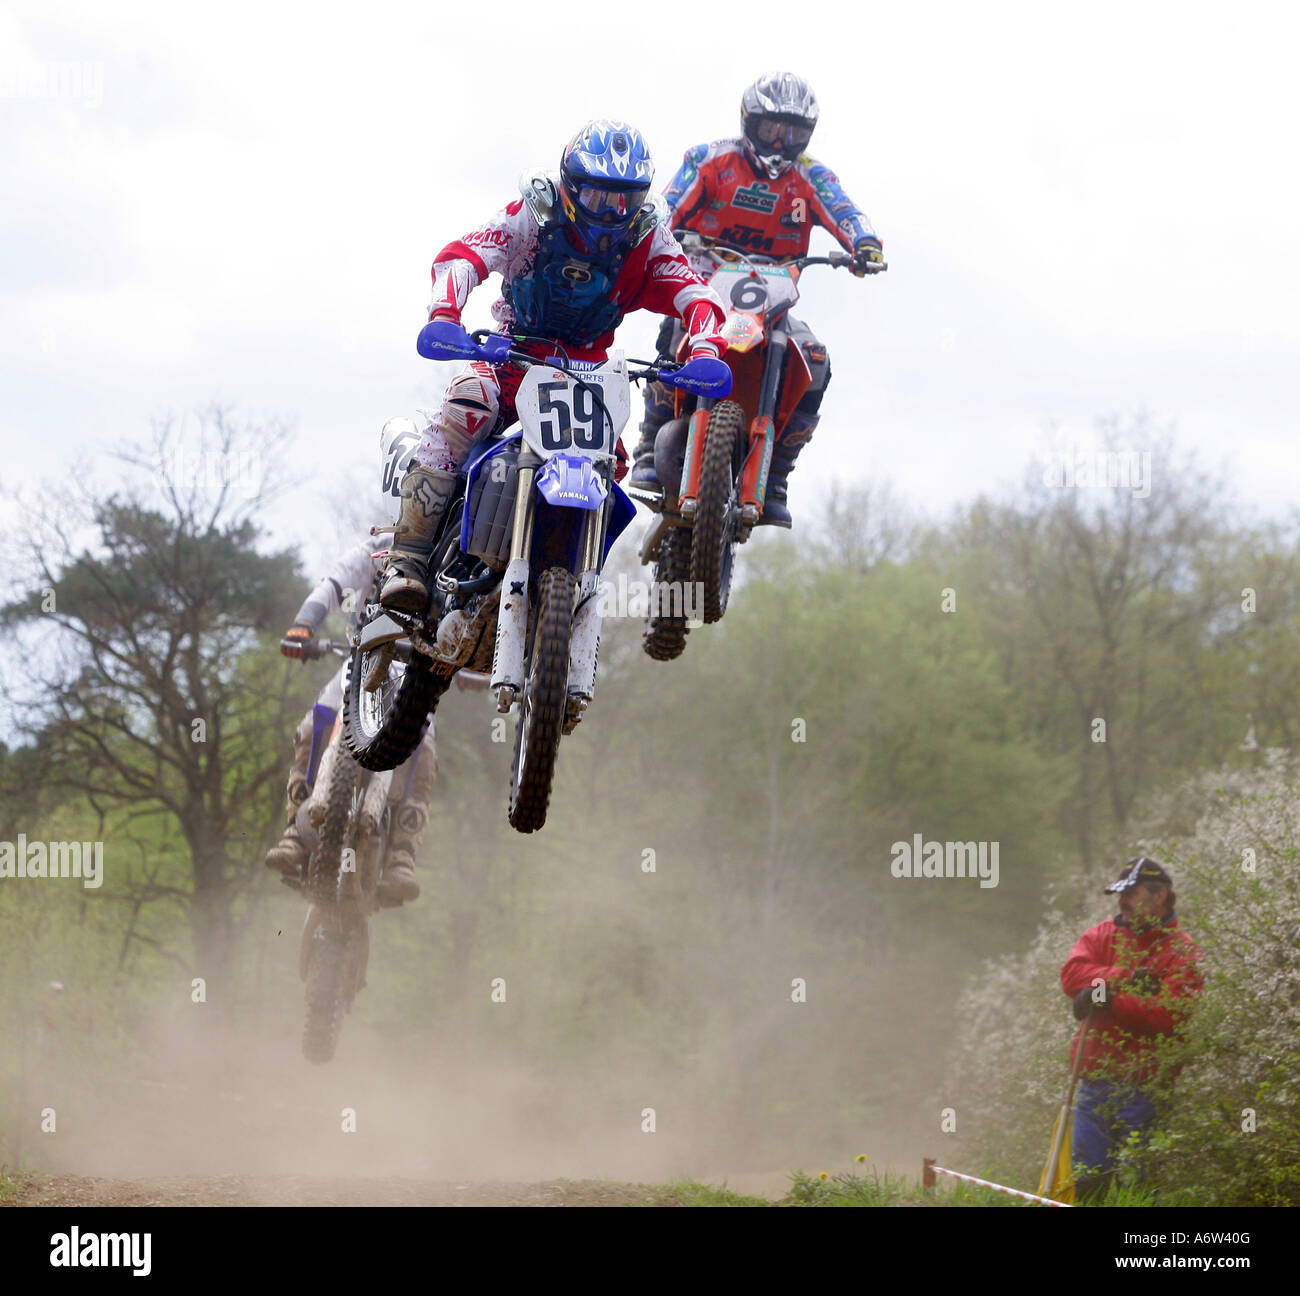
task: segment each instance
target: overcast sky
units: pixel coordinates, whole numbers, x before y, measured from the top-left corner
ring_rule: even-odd
[[[1300,486],[1296,422],[1298,311],[1296,19],[1294,6],[1249,4],[781,4],[705,5],[185,4],[6,2],[0,10],[0,425],[7,484],[66,470],[107,471],[103,449],[146,430],[151,416],[217,399],[295,420],[294,462],[315,487],[333,488],[366,465],[384,418],[432,399],[441,375],[414,353],[433,253],[511,199],[522,168],[556,165],[563,142],[590,116],[626,117],[644,130],[666,184],[687,145],[736,133],[741,89],[763,69],[786,66],[811,80],[823,109],[811,152],[834,168],[884,240],[890,272],[871,280],[810,270],[799,312],[831,347],[834,375],[820,429],[791,485],[797,515],[832,478],[886,477],[921,507],[941,507],[1019,476],[1049,421],[1082,440],[1100,414],[1148,409],[1213,462],[1226,455],[1243,495],[1271,513],[1289,506]],[[619,344],[647,356],[656,322],[644,314],[626,323]],[[316,549],[302,502],[276,530]],[[466,321],[485,324],[496,281],[477,292]]]

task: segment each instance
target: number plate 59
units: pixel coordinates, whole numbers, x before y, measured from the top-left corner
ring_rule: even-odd
[[[516,408],[526,445],[545,458],[562,451],[590,457],[613,454],[617,438],[630,416],[630,385],[621,356],[596,369],[570,373],[538,364],[528,370],[516,394]]]

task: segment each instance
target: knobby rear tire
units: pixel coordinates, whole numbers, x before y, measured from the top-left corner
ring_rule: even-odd
[[[660,542],[659,557],[653,569],[651,597],[652,601],[643,636],[643,650],[653,659],[663,661],[675,660],[683,652],[689,629],[687,616],[664,615],[664,608],[672,608],[672,592],[663,587],[676,584],[681,591],[683,612],[687,604],[685,587],[691,578],[692,531],[685,527],[675,526],[667,529]]]
[[[426,720],[449,684],[449,679],[435,673],[429,659],[420,654],[412,653],[398,682],[385,681],[373,695],[367,695],[362,686],[367,655],[354,648],[350,661],[344,703],[344,736],[348,749],[362,768],[377,771],[394,769],[410,757],[419,747]],[[365,723],[363,708],[373,708],[382,713],[376,722]]]
[[[344,1015],[350,1003],[358,932],[341,935],[327,916],[314,935],[306,986],[306,1014],[303,1037],[303,1053],[307,1060],[319,1064],[333,1059]],[[339,875],[359,773],[358,765],[343,747],[334,753],[326,799],[326,813],[319,830],[317,846],[309,862],[308,889],[314,903],[329,914],[336,909],[338,898]]]
[[[303,1055],[309,1061],[316,1064],[328,1063],[335,1054],[344,1015],[349,1005],[349,984],[353,976],[359,933],[354,932],[344,936],[334,931],[318,931],[315,937],[306,989],[306,1020],[303,1038]]]

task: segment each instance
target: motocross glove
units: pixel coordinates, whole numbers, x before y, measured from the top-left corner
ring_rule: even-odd
[[[283,655],[289,658],[304,660],[308,657],[308,646],[314,635],[314,628],[306,623],[296,622],[285,634],[280,643],[280,650]]]
[[[1147,968],[1140,968],[1130,976],[1128,984],[1131,991],[1142,994],[1155,995],[1159,993],[1161,985],[1159,977]]]
[[[859,240],[854,247],[853,273],[858,277],[863,277],[868,274],[878,273],[886,268],[884,263],[882,246],[877,239],[868,237]]]
[[[1077,992],[1073,998],[1073,1012],[1076,1019],[1082,1021],[1092,1009],[1101,1010],[1110,1009],[1110,999],[1108,990],[1104,993],[1100,1002],[1093,1002],[1094,987],[1089,985]]]

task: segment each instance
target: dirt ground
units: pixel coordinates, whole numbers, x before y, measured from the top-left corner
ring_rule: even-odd
[[[555,1180],[537,1183],[479,1182],[453,1183],[398,1179],[336,1179],[294,1175],[262,1176],[172,1177],[125,1180],[59,1174],[18,1176],[13,1191],[0,1200],[2,1206],[440,1206],[618,1207],[641,1206],[681,1206],[686,1204],[668,1188],[594,1180]]]

